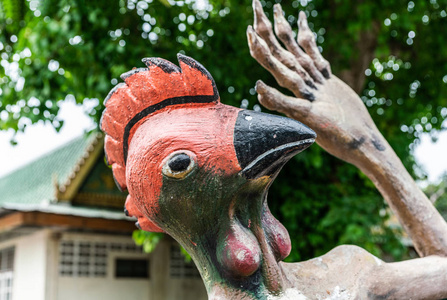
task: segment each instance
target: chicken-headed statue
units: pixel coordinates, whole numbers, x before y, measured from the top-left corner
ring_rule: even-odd
[[[279,6],[275,6],[275,23],[279,29],[277,33],[291,52],[280,48],[263,13],[259,1],[254,0],[255,28],[247,31],[252,56],[271,72],[278,81],[301,99],[286,96],[260,82],[256,85],[260,101],[268,107],[299,118],[316,128],[321,146],[333,154],[358,166],[374,181],[400,217],[403,209],[409,222],[403,224],[413,238],[418,238],[423,230],[427,235],[414,241],[423,258],[401,263],[385,263],[359,247],[341,245],[323,256],[304,262],[289,264],[281,262],[291,251],[291,242],[288,232],[269,211],[267,200],[268,189],[282,167],[290,158],[311,145],[316,139],[315,131],[292,119],[237,108],[222,104],[213,78],[203,66],[192,58],[178,54],[179,66],[160,58],[144,58],[147,68],[134,69],[122,75],[124,82],[117,85],[107,96],[100,127],[105,133],[105,152],[118,187],[129,192],[125,206],[126,213],[138,219],[137,224],[142,230],[168,233],[189,252],[200,272],[210,299],[421,299],[447,297],[447,269],[445,232],[434,210],[424,201],[415,204],[405,198],[415,190],[411,184],[401,187],[398,179],[392,178],[391,186],[384,185],[376,173],[386,177],[387,169],[377,167],[382,162],[399,167],[392,150],[377,130],[359,98],[348,105],[336,102],[345,97],[358,97],[342,82],[330,73],[329,64],[320,56],[312,37],[299,40],[309,56],[286,36],[292,32],[282,22]],[[426,218],[426,225],[414,226],[418,211],[404,209],[412,205],[427,210],[439,225],[438,230]],[[347,113],[354,109],[352,119],[341,123],[339,113]],[[307,35],[305,16],[301,15],[301,32]],[[292,68],[286,60],[295,57]],[[403,190],[399,195],[394,195],[397,189]],[[318,118],[324,121],[321,127]]]

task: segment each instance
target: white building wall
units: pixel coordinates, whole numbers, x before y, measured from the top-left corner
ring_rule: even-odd
[[[27,300],[31,299],[36,300],[46,300],[45,295],[46,263],[47,240],[50,233],[50,230],[41,230],[32,234],[16,238],[11,239],[5,242],[0,243],[0,249],[3,249],[11,247],[15,248],[13,272],[13,290],[12,294],[13,300]]]
[[[104,277],[78,277],[62,276],[59,272],[55,272],[56,278],[55,278],[57,289],[55,300],[96,300],[100,299],[115,300],[129,299],[136,300],[145,300],[152,299],[150,296],[150,279],[127,279],[115,278],[114,272],[116,258],[122,258],[126,259],[135,258],[147,258],[151,255],[143,253],[131,253],[124,251],[113,251],[109,250],[107,254],[107,275]],[[77,241],[97,243],[116,243],[124,245],[135,245],[131,237],[124,237],[107,235],[89,234],[82,234],[64,233],[60,240],[68,241],[72,240]],[[153,262],[149,261],[149,265]],[[149,274],[153,276],[156,274]]]
[[[62,276],[57,273],[57,296],[53,300],[99,300],[103,299],[112,300],[121,300],[125,299],[138,300],[203,300],[208,299],[204,285],[200,278],[172,278],[169,273],[170,250],[172,243],[169,239],[164,239],[159,244],[152,254],[111,251],[108,254],[108,261],[107,276],[103,278],[85,277],[70,277]],[[142,258],[144,257],[149,258],[150,279],[125,279],[115,278],[115,262],[117,258]],[[71,240],[98,242],[112,242],[133,245],[134,243],[131,237],[103,236],[90,234],[78,234],[66,233],[62,235],[62,240]]]
[[[170,257],[170,251],[172,243],[165,239],[159,243],[153,253],[153,257],[151,265],[151,286],[152,286],[150,299],[159,300],[168,300],[172,299],[179,300],[204,300],[208,299],[205,287],[201,279],[202,278],[172,278],[170,275],[169,265]]]
[[[0,242],[0,250],[12,247],[15,249],[13,273],[13,285],[12,300],[99,300],[103,299],[112,300],[130,299],[135,300],[166,300],[170,299],[183,300],[200,300],[208,299],[201,278],[172,278],[169,274],[169,257],[171,242],[163,240],[152,254],[121,251],[109,251],[107,255],[107,275],[103,277],[84,277],[64,276],[60,274],[60,245],[61,241],[73,240],[108,243],[114,243],[130,245],[135,245],[131,237],[112,235],[104,235],[92,233],[73,233],[52,229],[41,229],[33,233]],[[150,279],[129,279],[115,278],[115,264],[116,258],[149,258]]]
[[[147,280],[116,280],[92,278],[78,278],[74,279],[68,278],[59,278],[58,290],[59,290],[57,299],[62,300],[97,300],[101,299],[114,300],[132,299],[133,300],[149,300],[149,288]]]

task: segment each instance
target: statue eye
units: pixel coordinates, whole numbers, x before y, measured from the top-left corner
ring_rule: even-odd
[[[171,158],[168,163],[168,165],[173,172],[182,172],[186,170],[190,164],[191,163],[191,159],[190,158],[187,154],[183,153],[179,153]]]
[[[173,178],[182,179],[194,169],[195,163],[195,157],[193,153],[189,153],[189,151],[177,151],[179,152],[172,153],[166,160],[162,168],[163,174],[169,177]]]

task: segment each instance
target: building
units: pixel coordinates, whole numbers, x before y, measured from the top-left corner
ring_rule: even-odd
[[[78,300],[95,300],[103,298],[110,300],[169,299],[207,299],[206,292],[199,274],[193,263],[186,263],[176,243],[168,237],[164,238],[151,254],[144,253],[131,238],[135,221],[123,215],[123,207],[126,195],[117,190],[111,173],[104,161],[103,140],[101,135],[92,134],[88,137],[81,137],[20,169],[0,179],[0,300]]]

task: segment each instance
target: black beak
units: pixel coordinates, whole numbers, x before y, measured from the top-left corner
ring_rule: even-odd
[[[255,179],[264,176],[272,176],[278,173],[284,164],[293,156],[310,146],[315,140],[316,136],[315,132],[300,122],[284,117],[267,114],[253,111],[244,110],[239,112],[234,129],[234,145],[238,161],[242,169],[240,174],[249,179]]]

